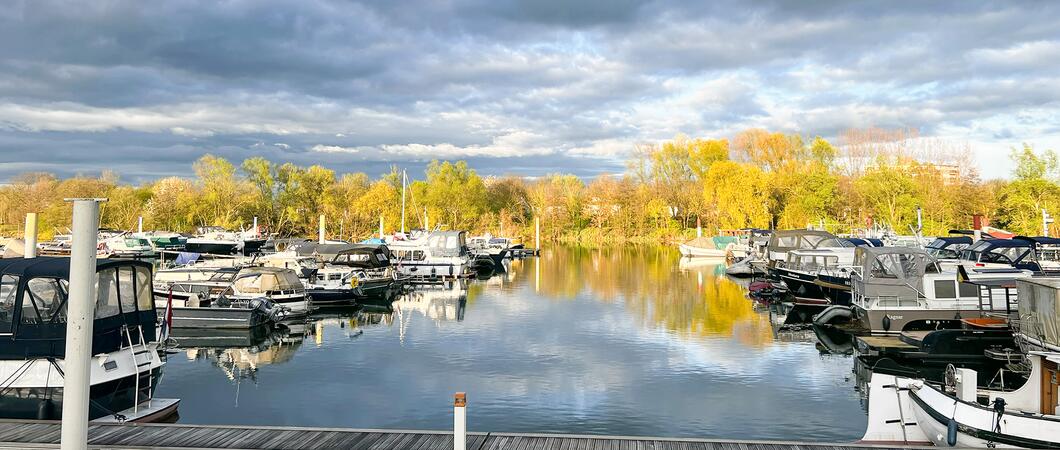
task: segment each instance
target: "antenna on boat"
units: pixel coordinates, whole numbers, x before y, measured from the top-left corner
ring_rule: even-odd
[[[406,194],[407,174],[405,168],[402,171],[402,199],[401,222],[401,233],[405,233],[405,224],[406,202]]]

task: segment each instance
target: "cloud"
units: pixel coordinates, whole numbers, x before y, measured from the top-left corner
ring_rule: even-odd
[[[1060,108],[1060,42],[1052,18],[1060,15],[1060,4],[971,2],[881,3],[751,1],[692,2],[667,0],[606,2],[475,0],[398,2],[239,0],[223,3],[189,0],[144,5],[130,0],[88,4],[49,0],[14,3],[0,14],[0,175],[28,166],[63,173],[88,167],[81,157],[64,151],[44,165],[26,144],[55,150],[71,144],[99,150],[87,164],[118,168],[131,179],[187,173],[190,163],[205,151],[236,159],[259,154],[285,161],[308,161],[353,170],[449,158],[469,158],[498,173],[514,168],[572,170],[584,176],[618,168],[635,143],[669,138],[678,133],[723,138],[749,126],[834,137],[847,126],[902,126],[976,142],[975,148],[1001,153],[1022,141],[1058,142],[1060,131],[1050,124]],[[1006,176],[988,164],[984,176]],[[160,169],[155,161],[173,161]]]

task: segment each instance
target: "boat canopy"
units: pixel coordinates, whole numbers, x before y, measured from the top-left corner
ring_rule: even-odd
[[[335,264],[369,269],[376,268],[384,268],[390,266],[389,256],[390,252],[389,248],[385,245],[361,244],[325,244],[310,243],[300,246],[297,250],[298,256],[318,256],[323,260]]]
[[[248,267],[241,270],[233,283],[233,287],[239,292],[245,294],[265,294],[276,291],[291,291],[305,288],[294,270],[272,267]]]
[[[922,286],[924,274],[940,272],[937,261],[924,250],[912,248],[892,247],[859,247],[855,249],[854,265],[858,268],[863,284],[860,288],[862,295],[869,297],[891,296],[898,297],[918,297],[923,295],[917,286]]]
[[[836,236],[826,231],[800,229],[802,230],[789,230],[777,231],[772,234],[767,244],[769,251],[784,252],[797,249],[808,249],[817,248],[818,244],[825,240],[830,239],[837,240]]]
[[[1060,347],[1060,292],[1060,279],[1051,277],[1031,277],[1016,280],[1019,316],[1018,327],[1019,332],[1054,347]]]
[[[427,241],[433,255],[438,256],[459,256],[464,254],[466,250],[466,232],[462,231],[434,231],[428,236]]]
[[[880,247],[884,246],[883,241],[879,239],[867,238],[842,238],[851,244],[856,247],[864,246],[873,247]]]
[[[1007,264],[1017,266],[1026,262],[1033,262],[1032,241],[1020,239],[985,239],[976,242],[961,251],[960,259],[974,262]]]
[[[62,357],[65,353],[65,344],[70,258],[39,257],[35,258],[0,258],[0,359],[44,357]],[[151,264],[140,261],[117,259],[97,259],[97,298],[94,315],[92,353],[96,354],[116,351],[130,337],[138,343],[141,333],[146,343],[155,340],[156,316],[152,288]],[[124,327],[130,331],[128,336],[121,332]]]

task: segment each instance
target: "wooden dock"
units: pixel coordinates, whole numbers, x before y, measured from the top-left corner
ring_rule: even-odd
[[[334,428],[279,427],[170,424],[100,424],[89,426],[89,444],[92,449],[289,449],[357,449],[372,450],[395,449],[424,450],[453,450],[452,433],[439,431],[373,430]],[[907,449],[921,447],[877,446],[848,443],[844,444],[766,441],[748,441],[602,436],[490,433],[467,433],[467,450],[751,450],[837,450],[875,448]],[[59,447],[60,425],[55,422],[0,420],[0,449],[50,449]]]

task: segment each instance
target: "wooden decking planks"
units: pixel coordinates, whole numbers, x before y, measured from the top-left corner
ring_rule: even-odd
[[[202,449],[278,449],[304,450],[329,449],[378,450],[394,449],[411,450],[449,450],[453,448],[452,433],[433,431],[371,430],[324,428],[239,426],[168,424],[100,424],[89,427],[89,443],[92,448],[120,449],[149,447],[159,449],[197,448]],[[826,444],[795,442],[712,440],[692,439],[497,433],[469,433],[467,450],[846,450],[872,448],[915,448],[858,445],[854,444]],[[0,420],[0,449],[15,448],[58,448],[60,424],[53,422]]]

